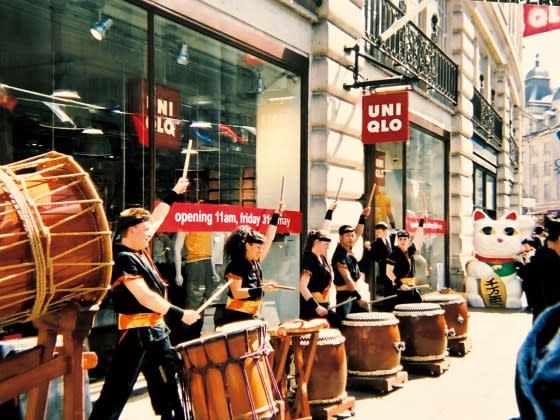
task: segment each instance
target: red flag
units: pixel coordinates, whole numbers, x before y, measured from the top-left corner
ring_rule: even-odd
[[[525,4],[523,9],[524,13],[524,28],[523,37],[525,37],[550,31],[560,29],[560,7],[553,7],[537,5],[531,5]]]

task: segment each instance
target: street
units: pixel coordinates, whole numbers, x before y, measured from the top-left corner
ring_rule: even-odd
[[[523,312],[470,308],[469,334],[473,344],[472,351],[463,357],[449,357],[450,369],[438,377],[433,377],[414,374],[409,374],[409,378],[404,387],[380,396],[373,393],[348,389],[348,394],[356,397],[356,409],[353,418],[348,412],[339,418],[361,420],[385,420],[413,419],[418,420],[508,420],[519,415],[516,404],[514,389],[514,375],[517,352],[531,325],[531,315]],[[145,387],[140,381],[121,416],[121,420],[158,419],[153,414]],[[92,400],[97,397],[92,393]]]

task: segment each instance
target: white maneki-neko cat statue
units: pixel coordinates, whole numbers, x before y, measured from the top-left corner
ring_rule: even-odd
[[[491,219],[487,214],[480,210],[474,210],[473,215],[474,228],[473,243],[475,257],[467,262],[466,269],[465,287],[469,306],[482,308],[486,307],[518,309],[525,305],[522,300],[523,293],[521,279],[517,274],[514,260],[520,252],[522,238],[519,232],[518,223],[519,217],[515,211],[508,212],[505,216],[497,220]]]

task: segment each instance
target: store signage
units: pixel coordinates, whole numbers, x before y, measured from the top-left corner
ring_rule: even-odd
[[[221,232],[227,232],[235,230],[238,226],[245,225],[261,232],[265,232],[273,213],[273,209],[253,208],[239,206],[189,203],[175,203],[158,231],[165,232],[176,232],[181,231],[202,232],[206,231]],[[277,233],[297,234],[301,232],[302,222],[301,212],[295,211],[284,211],[277,224]]]
[[[155,142],[157,147],[172,149],[179,149],[180,145],[180,122],[179,118],[180,104],[180,91],[161,85],[156,83],[155,88]],[[129,106],[132,111],[132,120],[139,143],[148,148],[149,110],[149,99],[147,95],[147,83],[144,81],[135,81],[130,88],[130,102]]]
[[[550,31],[560,29],[560,7],[552,7],[536,5],[529,5],[525,4],[523,9],[524,19],[524,28],[523,35],[524,37]]]
[[[362,96],[362,140],[364,144],[373,144],[389,142],[408,141],[409,137],[408,102],[408,92],[389,92]]]
[[[446,234],[446,224],[445,220],[441,219],[425,218],[423,227],[424,229],[424,234],[428,235],[431,234]],[[420,217],[406,217],[406,230],[412,233],[415,232],[418,227]]]

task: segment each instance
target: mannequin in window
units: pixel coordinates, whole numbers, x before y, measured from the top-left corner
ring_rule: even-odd
[[[395,221],[393,208],[391,200],[387,194],[380,189],[379,185],[376,184],[375,187],[374,197],[375,203],[375,223],[379,223],[381,222],[386,223],[391,226],[392,229],[395,229]]]

